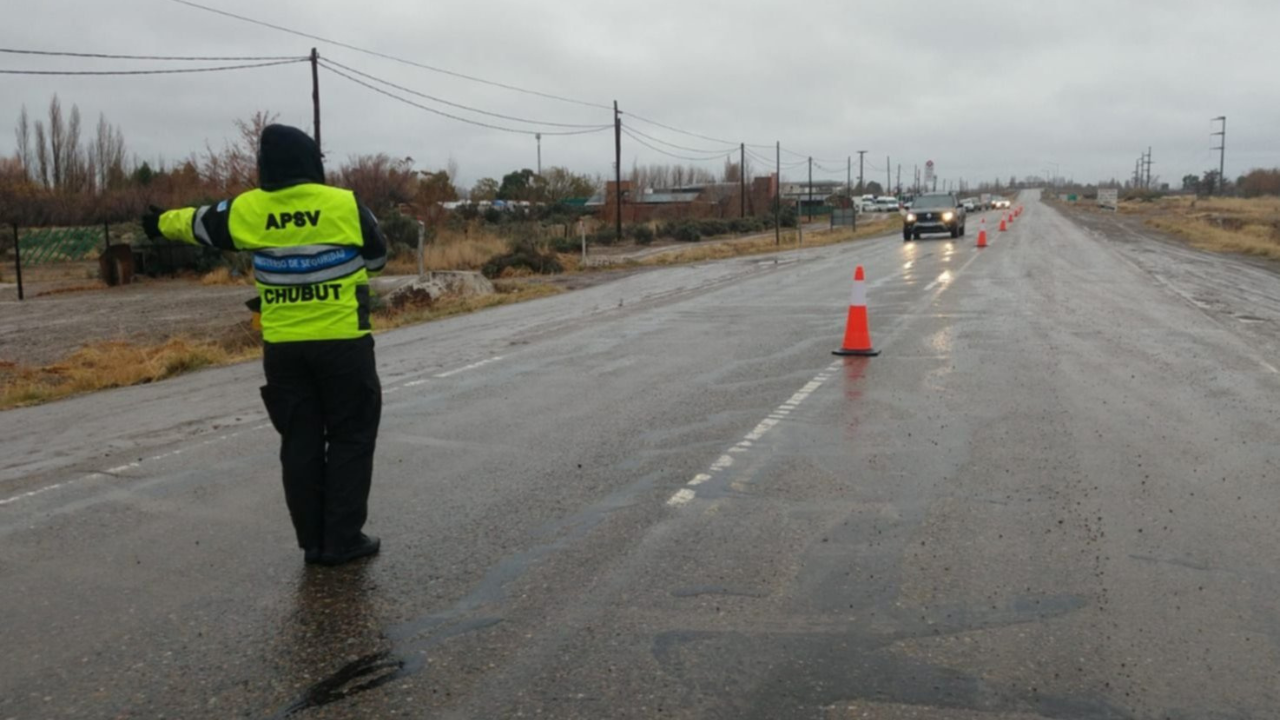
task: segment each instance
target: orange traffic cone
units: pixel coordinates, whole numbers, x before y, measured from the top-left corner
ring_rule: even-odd
[[[999,227],[999,231],[1006,231],[1007,229],[1006,219],[1002,216]]]
[[[858,265],[855,272],[853,288],[847,318],[846,329],[842,348],[832,352],[836,355],[847,356],[876,356],[880,351],[873,350],[870,338],[863,267]]]
[[[987,233],[985,227],[985,219],[983,217],[977,239],[977,248],[987,248]]]

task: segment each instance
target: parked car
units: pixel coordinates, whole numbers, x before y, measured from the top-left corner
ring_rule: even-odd
[[[966,198],[960,201],[966,212],[974,212],[979,210],[980,206],[978,200],[974,198]]]
[[[923,233],[949,233],[952,238],[965,235],[966,210],[952,193],[928,193],[917,196],[911,211],[904,216],[903,235],[904,242],[920,238]]]
[[[875,205],[877,210],[885,212],[895,212],[899,210],[900,206],[898,199],[896,197],[888,196],[876,198]]]
[[[858,210],[861,212],[872,212],[876,211],[876,199],[874,195],[866,194],[868,195],[862,195],[858,202]]]

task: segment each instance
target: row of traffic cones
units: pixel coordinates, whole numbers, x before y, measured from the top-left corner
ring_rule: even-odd
[[[859,265],[855,270],[853,286],[847,317],[844,339],[840,349],[833,351],[834,355],[870,357],[878,355],[879,351],[874,350],[870,336],[864,268]],[[999,230],[1004,232],[1011,226],[1014,220],[1022,214],[1024,208],[1020,206],[1001,217]],[[977,248],[988,248],[985,220],[983,217],[977,240]]]

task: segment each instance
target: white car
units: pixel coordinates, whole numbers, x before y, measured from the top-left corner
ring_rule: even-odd
[[[875,204],[876,211],[889,212],[897,212],[900,208],[900,203],[896,197],[881,197],[876,199]]]

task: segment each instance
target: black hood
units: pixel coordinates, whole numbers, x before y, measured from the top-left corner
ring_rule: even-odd
[[[261,137],[259,157],[259,186],[265,190],[275,190],[304,183],[324,183],[325,179],[320,150],[314,140],[302,130],[287,125],[271,124],[264,129]]]

